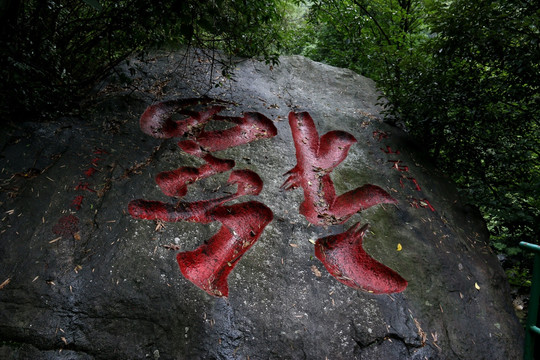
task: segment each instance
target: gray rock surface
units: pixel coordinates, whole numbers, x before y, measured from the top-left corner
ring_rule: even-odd
[[[479,214],[461,203],[452,184],[425,158],[421,143],[413,143],[403,131],[382,122],[374,82],[350,71],[328,66],[298,56],[282,58],[280,67],[245,59],[236,65],[232,79],[227,79],[200,54],[160,53],[148,62],[135,61],[121,70],[133,80],[129,85],[111,81],[89,102],[91,110],[81,118],[65,118],[43,124],[19,122],[4,131],[0,140],[2,165],[0,176],[0,359],[482,359],[520,359],[522,351],[522,329],[513,312],[504,273],[486,243],[488,234]],[[252,169],[265,181],[261,195],[241,198],[260,201],[272,209],[274,218],[256,244],[247,252],[229,276],[229,298],[213,298],[189,282],[180,274],[172,244],[184,251],[195,249],[219,229],[219,224],[165,223],[133,219],[127,212],[128,201],[138,198],[168,201],[153,181],[158,172],[185,166],[199,166],[201,161],[180,151],[175,140],[157,140],[142,133],[137,123],[141,114],[152,102],[205,95],[232,102],[224,113],[261,112],[274,121],[279,135],[214,154],[235,160],[237,169]],[[311,226],[297,211],[303,198],[301,189],[286,192],[280,189],[284,173],[296,165],[295,150],[286,116],[291,111],[309,111],[321,135],[331,130],[346,130],[358,139],[346,159],[331,173],[338,195],[368,183],[380,186],[400,202],[396,205],[375,206],[358,214],[343,225],[324,227]],[[344,231],[358,221],[371,224],[363,246],[374,258],[397,271],[409,282],[406,290],[399,294],[375,295],[344,286],[330,275],[315,256],[312,240]],[[191,185],[186,200],[209,199],[235,189],[226,183],[228,173],[219,174]],[[60,218],[70,213],[79,219],[78,232],[62,237],[52,231]],[[83,196],[79,211],[73,203],[77,196]],[[91,166],[99,171],[88,176]]]

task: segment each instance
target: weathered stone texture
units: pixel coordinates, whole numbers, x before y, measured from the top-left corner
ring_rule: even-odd
[[[280,67],[249,60],[237,63],[232,81],[224,78],[195,55],[157,54],[152,61],[135,63],[132,88],[112,83],[96,97],[84,118],[60,119],[46,124],[18,123],[2,134],[0,187],[0,282],[10,280],[0,291],[0,359],[442,359],[520,359],[523,332],[513,312],[504,273],[486,243],[488,235],[479,215],[460,201],[453,185],[427,160],[420,143],[413,143],[403,131],[382,122],[374,82],[350,71],[327,66],[297,56],[282,58]],[[271,208],[274,219],[229,275],[229,299],[212,297],[183,278],[176,262],[176,251],[164,247],[177,244],[182,251],[195,249],[219,229],[219,224],[165,223],[134,219],[126,212],[129,201],[137,198],[169,201],[153,181],[157,173],[185,166],[199,166],[203,162],[179,150],[175,139],[157,140],[143,133],[138,126],[139,116],[153,102],[206,95],[232,102],[224,113],[239,115],[245,111],[258,111],[274,121],[278,136],[217,152],[213,155],[236,160],[236,169],[253,169],[265,183],[260,196],[245,196],[241,201],[256,200]],[[280,189],[284,173],[296,165],[295,150],[286,116],[291,111],[309,111],[321,135],[332,130],[345,130],[358,139],[346,158],[331,174],[338,195],[368,183],[380,186],[399,201],[397,205],[378,205],[355,215],[344,224],[325,227],[310,225],[297,211],[303,198],[301,189],[286,192]],[[367,252],[408,280],[408,288],[400,294],[376,295],[348,288],[330,275],[314,255],[313,240],[348,230],[357,221],[371,224],[363,242]],[[186,201],[212,198],[235,190],[226,184],[228,174],[223,173],[190,185]],[[79,230],[73,237],[56,235],[52,230],[59,219],[72,212],[79,220]],[[84,195],[79,211],[71,207],[73,199]],[[99,170],[90,176],[84,174],[91,166]]]

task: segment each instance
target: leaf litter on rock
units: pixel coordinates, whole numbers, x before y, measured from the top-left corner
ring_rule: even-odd
[[[0,284],[0,290],[1,290],[9,284],[11,280],[11,278],[7,278],[5,281]]]
[[[48,242],[51,244],[60,240],[61,238],[62,240],[62,236],[58,237]]]

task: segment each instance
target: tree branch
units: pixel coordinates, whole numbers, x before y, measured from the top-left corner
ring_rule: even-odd
[[[357,5],[360,9],[365,14],[373,21],[375,25],[379,30],[379,31],[383,36],[386,40],[388,45],[393,45],[393,42],[377,20],[374,15],[371,14],[366,7],[357,0],[353,0],[353,3]]]

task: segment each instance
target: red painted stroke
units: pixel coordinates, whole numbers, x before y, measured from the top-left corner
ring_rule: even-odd
[[[93,193],[97,192],[91,188],[90,187],[89,183],[85,182],[79,182],[77,186],[76,185],[75,190],[79,190],[86,191],[95,192]]]
[[[373,131],[373,137],[379,141],[380,141],[384,138],[388,138],[389,136],[389,134],[385,132],[380,130],[375,130],[377,131]]]
[[[421,200],[420,201],[421,206],[429,208],[432,212],[435,212],[435,208],[432,206],[428,200],[428,199],[425,198]],[[423,204],[425,203],[426,205],[424,206]]]
[[[418,208],[422,207],[423,208],[428,208],[433,212],[437,211],[435,209],[426,198],[419,200],[420,199],[415,199],[413,198],[410,203],[412,207]]]
[[[84,173],[87,178],[91,177],[91,176],[98,170],[93,167],[91,167],[89,168],[84,172],[86,173]]]
[[[227,277],[243,255],[259,238],[267,224],[273,220],[273,213],[269,208],[258,202],[252,201],[228,206],[217,207],[208,214],[211,219],[222,223],[220,230],[201,246],[192,251],[177,253],[177,260],[181,271],[185,278],[212,296],[223,297],[228,297],[228,286]]]
[[[108,155],[108,152],[106,150],[99,148],[97,148],[92,152],[97,155],[101,155],[105,154]]]
[[[350,287],[363,290],[377,294],[382,294],[397,293],[403,291],[407,285],[407,281],[401,277],[398,273],[381,263],[372,258],[363,248],[362,244],[368,225],[361,226],[361,223],[355,223],[350,229],[343,233],[322,238],[317,240],[315,246],[315,255],[321,261],[332,276],[342,283]]]
[[[79,195],[75,197],[71,204],[71,207],[76,210],[79,211],[82,205],[82,202],[84,198],[82,195]]]
[[[388,160],[388,162],[393,163],[392,168],[393,168],[401,172],[407,172],[409,171],[409,167],[405,165],[399,165],[403,162],[400,160]]]
[[[184,151],[203,159],[207,163],[198,168],[190,167],[182,167],[176,170],[162,172],[157,175],[156,182],[165,195],[173,197],[184,197],[187,193],[187,186],[201,179],[209,177],[216,174],[225,172],[233,168],[235,164],[234,160],[224,159],[219,159],[203,149],[193,141],[186,141],[182,143]]]
[[[347,192],[336,198],[332,208],[332,212],[335,217],[339,219],[344,219],[346,220],[355,213],[376,205],[384,203],[397,203],[397,201],[381,188],[377,186],[369,184],[367,184],[348,192]]]
[[[74,236],[79,230],[79,219],[73,215],[69,214],[60,218],[57,223],[53,226],[52,231],[56,234],[60,236],[65,237]]]
[[[250,170],[236,170],[231,172],[228,181],[231,184],[237,184],[237,189],[236,193],[219,198],[192,202],[165,203],[160,201],[143,200],[143,199],[132,200],[128,205],[128,210],[131,216],[135,218],[150,220],[154,220],[158,219],[168,222],[176,222],[183,221],[203,223],[208,223],[214,221],[209,214],[213,209],[220,206],[229,201],[245,195],[257,195],[261,192],[263,185],[261,178],[254,172]]]
[[[412,177],[407,177],[408,180],[412,181],[415,186],[415,189],[418,191],[422,191],[422,190],[416,179]]]
[[[382,151],[387,154],[394,154],[399,155],[400,153],[400,151],[398,150],[392,150],[391,146],[388,146],[387,144],[386,149],[381,148]]]
[[[277,129],[271,120],[262,114],[255,112],[245,112],[242,117],[214,116],[213,120],[231,122],[237,125],[228,129],[212,131],[202,131],[196,138],[197,143],[205,149],[212,152],[223,150],[236,146],[243,145],[259,139],[273,137],[277,135]],[[178,145],[182,147],[182,141]]]
[[[375,185],[366,185],[336,197],[334,185],[330,177],[330,172],[346,158],[349,150],[356,140],[351,134],[343,131],[331,131],[319,138],[318,133],[313,120],[307,112],[297,113],[291,112],[288,117],[296,150],[297,165],[284,175],[290,175],[281,187],[287,190],[302,187],[304,191],[304,200],[300,207],[300,213],[305,216],[310,223],[317,225],[337,224],[345,222],[354,214],[379,203],[397,203],[386,191]]]
[[[208,104],[217,101],[210,98],[192,98],[188,99],[173,100],[162,102],[149,106],[142,115],[139,122],[141,129],[144,133],[154,137],[164,139],[182,136],[187,132],[194,130],[208,122],[214,115],[224,108],[221,106],[213,106],[204,111],[196,112],[186,110],[186,108],[202,104]],[[174,113],[189,115],[186,119],[175,121],[171,118]]]

